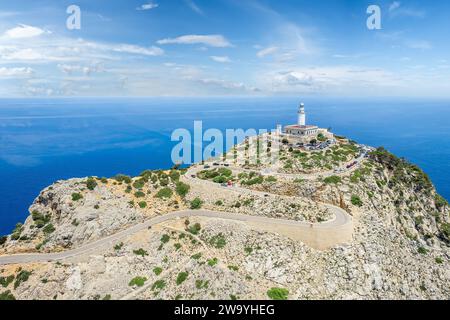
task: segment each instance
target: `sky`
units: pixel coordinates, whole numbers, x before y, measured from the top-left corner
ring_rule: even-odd
[[[448,36],[450,29],[450,2],[437,0],[386,0],[283,0],[82,0],[78,1],[22,0],[18,1],[0,0],[0,97],[109,97],[172,96],[176,97],[205,96],[263,96],[292,95],[366,97],[417,97],[450,98],[450,42]],[[370,16],[366,9],[371,5],[377,5],[381,10],[381,30],[369,30],[366,23]],[[80,7],[80,29],[67,29],[67,9],[71,4]]]

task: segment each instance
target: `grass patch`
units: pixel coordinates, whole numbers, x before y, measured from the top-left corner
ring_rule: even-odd
[[[148,256],[148,252],[145,250],[141,248],[137,250],[135,250],[132,252],[136,255],[139,255],[143,257]]]
[[[186,272],[180,272],[177,277],[176,282],[177,285],[179,285],[184,282],[187,278],[188,277],[188,273]]]
[[[288,298],[289,292],[287,289],[283,288],[276,288],[274,287],[267,291],[267,294],[270,299],[275,300],[287,300]]]
[[[356,206],[360,207],[364,204],[363,203],[359,196],[355,195],[352,195],[351,199],[351,203]]]
[[[155,267],[153,270],[153,272],[156,273],[154,274],[158,276],[162,273],[163,269],[160,267]]]
[[[133,286],[142,287],[148,279],[146,277],[142,277],[138,276],[134,278],[129,282],[129,286]]]

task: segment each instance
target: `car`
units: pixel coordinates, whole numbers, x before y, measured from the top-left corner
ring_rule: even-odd
[[[219,163],[213,163],[213,166],[219,166]]]
[[[224,164],[225,167],[229,167],[230,165],[226,163],[227,164]]]
[[[205,165],[204,168],[205,169],[209,169],[211,167],[209,165]]]
[[[196,178],[196,175],[191,175],[191,178]]]
[[[228,187],[228,184],[226,183],[222,183],[221,186],[224,187]]]
[[[269,197],[269,194],[264,194],[264,197]]]

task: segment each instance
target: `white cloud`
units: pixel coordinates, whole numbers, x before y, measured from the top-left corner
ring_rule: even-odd
[[[220,35],[186,35],[175,38],[168,38],[157,41],[157,43],[161,45],[168,44],[201,44],[213,47],[231,47],[232,45],[224,36]]]
[[[198,14],[202,15],[204,14],[202,10],[195,4],[193,0],[185,0],[186,4],[195,12]]]
[[[122,45],[114,46],[113,45],[112,50],[116,52],[120,52],[127,53],[143,55],[150,56],[159,56],[164,54],[164,50],[158,47],[153,46],[148,48],[133,45],[125,44],[120,44]]]
[[[422,40],[410,40],[405,43],[407,47],[414,49],[425,50],[427,50],[432,49],[432,45],[428,41]]]
[[[20,39],[36,37],[41,35],[45,33],[46,31],[42,29],[35,27],[27,25],[22,24],[17,27],[8,30],[4,33],[3,38],[10,39]]]
[[[141,11],[151,10],[156,8],[160,6],[159,5],[155,3],[151,2],[145,4],[143,4],[137,8],[136,9],[136,10]]]
[[[223,63],[230,63],[231,61],[231,59],[227,56],[210,56],[211,59],[216,62]]]
[[[400,1],[394,1],[389,7],[389,15],[392,17],[404,16],[411,17],[420,18],[424,18],[426,14],[426,12],[422,10],[419,10],[411,8],[403,7]]]
[[[277,47],[273,46],[261,50],[257,52],[257,56],[260,58],[262,58],[266,56],[271,55],[277,52],[280,49]]]
[[[12,68],[1,67],[0,70],[0,78],[14,78],[18,77],[29,76],[33,74],[34,70],[28,67]]]
[[[394,1],[389,7],[389,11],[391,12],[397,9],[401,6],[401,3],[397,1]]]

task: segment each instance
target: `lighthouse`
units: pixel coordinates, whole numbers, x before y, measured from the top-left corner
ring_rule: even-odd
[[[306,117],[304,103],[301,103],[298,112],[298,125],[301,126],[305,126],[306,124]]]

